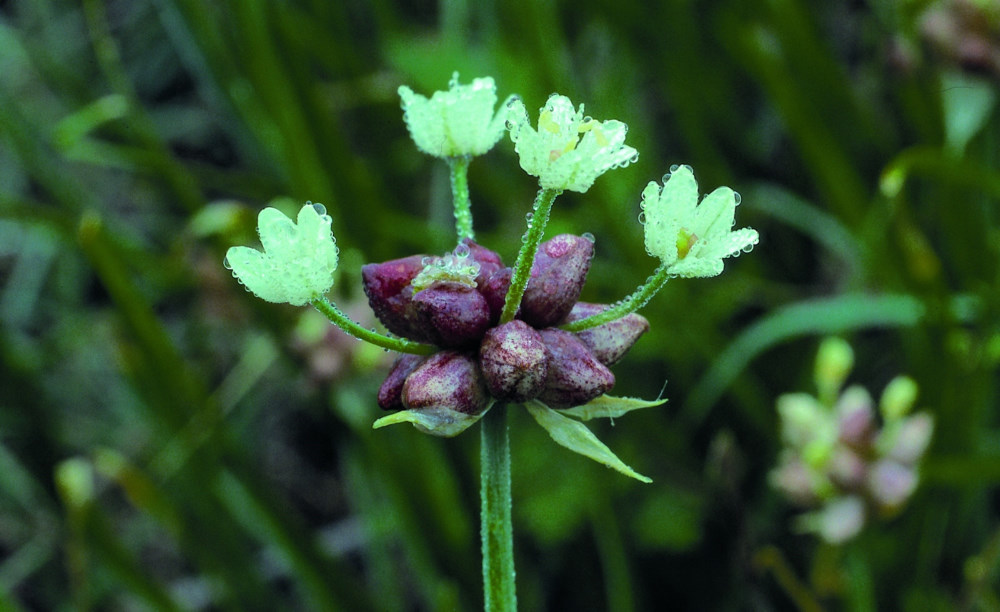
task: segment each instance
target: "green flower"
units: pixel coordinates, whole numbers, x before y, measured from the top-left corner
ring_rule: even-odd
[[[409,87],[401,86],[398,90],[404,111],[404,118],[412,138],[420,150],[430,155],[443,158],[482,155],[491,149],[501,137],[505,129],[505,113],[493,113],[497,100],[495,83],[491,77],[473,79],[472,85],[459,85],[457,71],[449,82],[449,91],[437,91],[429,99],[412,91]]]
[[[617,120],[597,121],[585,116],[583,104],[575,111],[571,101],[565,96],[553,94],[540,111],[537,131],[531,127],[526,107],[519,99],[510,104],[510,120],[511,136],[522,167],[527,173],[539,178],[540,187],[547,189],[586,192],[600,175],[612,168],[623,167],[635,161],[639,155],[635,149],[624,144],[627,128],[625,124]]]
[[[718,188],[698,203],[698,187],[690,166],[680,166],[673,170],[662,188],[655,182],[650,182],[643,192],[642,197],[646,249],[649,254],[659,258],[667,266],[671,275],[685,277],[709,277],[719,275],[723,269],[723,259],[749,250],[758,243],[758,233],[749,227],[733,231],[735,210],[740,196],[727,187]]]
[[[332,287],[338,262],[338,249],[331,231],[331,220],[322,204],[308,204],[302,207],[297,218],[297,224],[275,208],[267,207],[260,212],[258,218],[258,231],[264,252],[242,246],[230,247],[223,263],[243,285],[258,297],[269,302],[303,305],[321,297]]]

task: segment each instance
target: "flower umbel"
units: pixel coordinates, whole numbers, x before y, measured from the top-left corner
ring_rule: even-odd
[[[414,93],[409,87],[401,86],[398,90],[404,111],[404,118],[412,138],[420,150],[430,155],[443,158],[482,155],[491,149],[501,137],[505,128],[505,116],[503,112],[494,112],[497,100],[495,83],[491,77],[477,78],[469,85],[459,85],[457,71],[450,81],[448,91],[436,91],[430,98]]]
[[[637,160],[638,154],[635,149],[624,144],[627,128],[625,124],[617,120],[597,121],[584,115],[584,108],[582,104],[575,110],[571,101],[565,96],[553,94],[540,111],[537,130],[532,129],[525,105],[518,99],[510,103],[510,120],[511,137],[519,157],[521,166],[527,173],[537,177],[542,189],[567,190],[585,192],[591,187],[596,178],[611,168],[623,167]]]
[[[691,277],[709,277],[719,275],[723,269],[723,259],[751,249],[759,240],[758,232],[748,227],[733,231],[735,209],[739,202],[739,196],[727,187],[718,188],[698,203],[698,187],[690,166],[680,166],[672,171],[662,188],[655,182],[649,182],[642,195],[646,250],[650,255],[660,258],[672,276]]]
[[[270,207],[263,209],[258,215],[258,232],[264,252],[242,246],[230,247],[223,263],[243,285],[258,297],[270,302],[303,305],[326,294],[334,283],[334,275],[338,262],[338,249],[331,231],[331,220],[322,204],[309,204],[302,207],[297,218],[297,224],[278,210]]]

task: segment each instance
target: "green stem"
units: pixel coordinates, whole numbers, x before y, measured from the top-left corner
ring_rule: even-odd
[[[438,349],[432,345],[419,343],[399,338],[390,337],[365,328],[352,320],[336,306],[323,297],[313,301],[312,305],[345,332],[357,338],[383,348],[398,352],[425,355],[434,354]]]
[[[468,168],[471,158],[467,156],[448,158],[450,169],[455,221],[459,241],[465,238],[474,239],[473,222],[468,184]]]
[[[491,408],[482,419],[481,452],[481,522],[482,564],[484,588],[484,609],[488,612],[516,612],[516,599],[512,525],[511,519],[510,464],[509,440],[505,406],[499,403]]]
[[[523,245],[519,253],[515,264],[510,288],[506,296],[503,310],[500,319],[501,324],[509,322],[514,319],[527,285],[536,252],[543,236],[554,200],[562,191],[542,188],[536,198],[531,219],[528,223],[528,228],[523,239]]]
[[[612,307],[597,314],[562,325],[560,329],[572,332],[577,332],[604,324],[621,318],[643,307],[656,293],[660,291],[669,279],[668,267],[661,264],[654,273],[647,279],[646,283],[638,288],[629,296]]]

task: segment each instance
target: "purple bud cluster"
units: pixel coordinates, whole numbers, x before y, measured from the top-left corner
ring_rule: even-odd
[[[578,302],[594,251],[591,239],[564,233],[540,244],[516,318],[500,325],[500,317],[513,274],[496,253],[467,238],[455,249],[479,265],[474,285],[444,279],[417,290],[411,282],[434,259],[421,254],[362,267],[363,286],[373,311],[387,329],[398,336],[438,346],[442,350],[430,356],[405,355],[397,359],[378,393],[378,405],[387,410],[440,408],[466,414],[480,414],[493,400],[520,404],[536,398],[555,409],[581,405],[611,390],[616,379],[608,367],[619,360],[650,326],[644,317],[634,314],[575,334],[561,330],[555,326],[600,312],[608,306]]]

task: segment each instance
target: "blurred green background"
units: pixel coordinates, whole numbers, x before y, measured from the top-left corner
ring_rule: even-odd
[[[345,337],[305,309],[266,304],[245,292],[220,264],[229,244],[256,245],[255,213],[270,202],[291,212],[308,199],[326,204],[343,257],[335,300],[360,320],[370,322],[357,276],[360,264],[420,252],[441,253],[453,244],[447,166],[415,151],[401,119],[396,87],[406,83],[422,94],[445,88],[450,75],[496,77],[501,99],[516,92],[534,109],[554,90],[584,102],[594,118],[626,121],[640,162],[602,177],[590,192],[560,197],[548,234],[591,231],[598,250],[583,299],[610,302],[627,294],[653,270],[637,220],[640,190],[679,162],[692,165],[705,193],[725,183],[743,194],[736,222],[759,229],[762,243],[716,279],[673,282],[643,310],[653,329],[616,368],[618,395],[656,397],[666,379],[668,405],[594,427],[601,439],[655,484],[641,485],[557,446],[521,412],[511,415],[519,602],[525,610],[739,609],[1000,610],[1000,421],[1000,178],[997,97],[1000,74],[1000,5],[991,0],[809,2],[805,0],[692,0],[599,2],[236,0],[6,0],[0,6],[0,608],[14,610],[474,610],[480,608],[477,435],[435,440],[405,426],[371,431],[379,411],[373,399],[390,357]],[[792,530],[793,509],[766,482],[780,446],[773,401],[783,391],[812,391],[812,361],[819,339],[833,332],[850,340],[858,357],[852,380],[878,393],[895,374],[911,374],[938,425],[917,493],[901,516],[869,525],[857,540],[836,549]],[[535,189],[506,140],[469,169],[478,238],[512,262]]]

